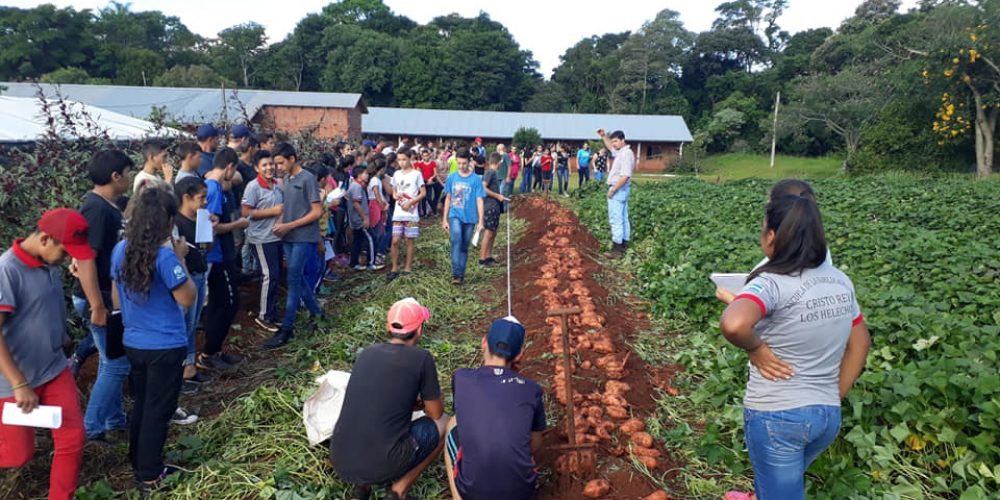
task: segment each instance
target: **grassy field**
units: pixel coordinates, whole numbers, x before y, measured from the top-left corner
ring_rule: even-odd
[[[776,157],[774,169],[769,166],[770,160],[769,155],[760,155],[735,153],[707,157],[703,162],[704,170],[699,173],[703,178],[712,179],[719,176],[723,180],[734,180],[754,177],[771,179],[792,177],[813,179],[833,177],[839,174],[842,160],[836,157],[830,157],[808,158],[780,155]]]

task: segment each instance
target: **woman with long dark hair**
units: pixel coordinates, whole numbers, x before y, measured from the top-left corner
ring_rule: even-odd
[[[720,328],[728,341],[747,351],[750,363],[744,406],[745,436],[755,478],[755,491],[759,499],[802,499],[805,495],[804,473],[821,452],[833,442],[839,431],[841,419],[840,403],[863,370],[870,343],[870,338],[850,279],[827,260],[827,246],[820,214],[811,191],[792,194],[782,189],[773,193],[766,209],[761,238],[761,246],[769,260],[749,274],[746,286],[727,307],[720,320]]]
[[[178,469],[163,464],[162,454],[170,419],[177,407],[188,343],[184,309],[192,306],[197,297],[197,290],[189,275],[184,259],[189,248],[183,237],[176,240],[171,236],[179,206],[172,192],[153,186],[143,191],[135,202],[122,241],[113,249],[111,263],[113,304],[121,310],[124,327],[123,344],[131,366],[130,381],[134,399],[129,432],[129,456],[139,487],[145,490],[155,489],[163,478]]]

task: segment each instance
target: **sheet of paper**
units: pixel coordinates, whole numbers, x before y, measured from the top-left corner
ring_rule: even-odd
[[[5,425],[11,425],[32,427],[54,429],[60,429],[62,422],[62,408],[57,406],[51,406],[41,405],[37,407],[30,413],[26,414],[12,402],[5,402],[3,406],[2,415],[2,423]]]
[[[198,209],[196,219],[196,231],[195,244],[210,243],[213,241],[213,231],[209,213],[207,209]]]
[[[711,281],[716,284],[717,287],[728,291],[734,295],[737,295],[744,288],[748,274],[744,273],[712,273],[710,276]]]
[[[476,247],[478,247],[480,236],[481,231],[477,229],[475,232],[473,237],[471,241],[471,246]]]
[[[329,261],[335,258],[335,253],[332,245],[330,241],[324,240],[324,246],[325,252],[324,261]]]

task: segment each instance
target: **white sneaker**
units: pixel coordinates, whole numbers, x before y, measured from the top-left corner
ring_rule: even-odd
[[[170,423],[177,425],[189,425],[193,424],[197,422],[199,418],[196,414],[188,414],[182,407],[178,407],[171,418]]]
[[[367,267],[359,264],[353,267],[354,270],[359,271],[363,271],[367,269]]]

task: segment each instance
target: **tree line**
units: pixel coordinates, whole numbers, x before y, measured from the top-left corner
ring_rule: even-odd
[[[720,3],[712,28],[699,34],[686,29],[677,12],[665,9],[634,32],[610,33],[585,38],[567,50],[549,80],[544,80],[530,51],[522,49],[505,26],[481,12],[477,17],[439,16],[424,26],[391,11],[381,0],[342,0],[303,18],[285,39],[270,43],[261,24],[247,23],[224,29],[214,39],[195,35],[177,18],[157,11],[135,12],[116,2],[95,12],[43,5],[30,9],[0,7],[0,79],[69,83],[216,87],[221,86],[283,90],[360,92],[370,105],[455,109],[600,113],[673,114],[683,115],[696,133],[693,160],[700,155],[735,151],[764,152],[775,139],[781,152],[798,155],[842,155],[849,170],[967,170],[972,164],[982,177],[992,170],[1000,92],[1000,0],[921,0],[916,8],[902,13],[900,0],[864,0],[853,15],[838,26],[790,34],[778,24],[789,0],[733,0]],[[780,93],[778,127],[772,130],[772,113]]]

